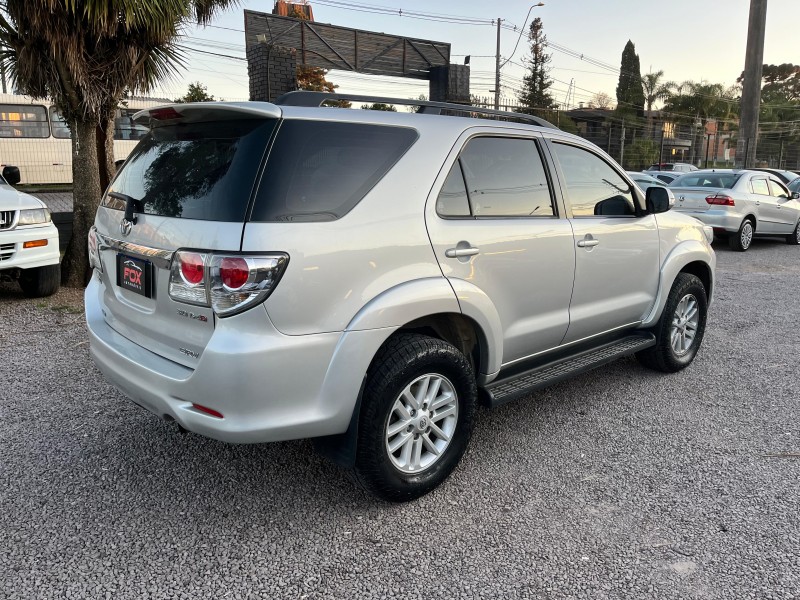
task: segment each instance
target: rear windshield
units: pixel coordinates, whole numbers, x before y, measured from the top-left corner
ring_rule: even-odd
[[[150,131],[133,150],[127,162],[110,187],[110,191],[118,192],[144,202],[144,214],[199,220],[244,222],[256,177],[268,143],[277,121],[271,119],[226,121],[158,127]],[[104,206],[124,210],[124,202],[105,196]]]
[[[340,218],[352,209],[377,183],[417,139],[416,129],[378,125],[319,121],[286,120],[282,124],[276,136],[254,206],[251,220],[258,222],[290,222],[330,221]]]
[[[671,185],[671,187],[705,187],[731,189],[739,178],[741,174],[735,173],[699,173],[695,172],[678,177]]]

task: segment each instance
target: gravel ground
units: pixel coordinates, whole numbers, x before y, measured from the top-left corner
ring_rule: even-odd
[[[418,502],[398,506],[378,503],[355,488],[345,473],[314,454],[308,441],[238,447],[184,434],[142,411],[104,382],[88,357],[80,294],[68,289],[45,301],[25,300],[12,285],[0,285],[0,593],[2,598],[547,598],[800,598],[800,411],[795,366],[800,355],[800,250],[782,243],[760,241],[742,255],[718,245],[718,286],[703,348],[692,367],[669,377],[644,370],[633,360],[622,361],[494,411],[481,411],[472,444],[460,467],[447,483]]]

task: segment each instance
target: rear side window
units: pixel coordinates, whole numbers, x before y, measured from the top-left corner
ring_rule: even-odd
[[[437,211],[442,216],[506,217],[553,217],[555,213],[546,173],[535,141],[527,139],[491,137],[479,137],[469,142],[451,171],[437,201]],[[465,181],[469,204],[465,204],[467,197],[464,193]]]
[[[250,220],[258,222],[290,222],[330,221],[340,218],[354,208],[410,147],[418,137],[415,129],[378,125],[315,121],[287,120],[282,123],[271,151]]]
[[[760,195],[769,196],[770,192],[767,182],[765,178],[755,178],[751,180],[751,187],[752,193]]]
[[[110,186],[110,190],[125,194],[143,202],[145,214],[198,220],[244,222],[258,169],[277,120],[257,120],[222,121],[158,127],[151,130],[133,150],[126,164]],[[104,206],[124,210],[124,204],[106,195]]]

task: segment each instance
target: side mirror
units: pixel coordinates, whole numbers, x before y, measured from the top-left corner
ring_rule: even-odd
[[[8,184],[12,185],[16,185],[20,182],[21,178],[20,171],[18,167],[14,166],[5,166],[2,171],[2,176]]]
[[[798,200],[796,199],[800,199],[800,192],[791,192],[791,199]]]
[[[646,204],[648,214],[656,214],[666,212],[671,208],[670,193],[665,187],[653,186],[646,189]]]

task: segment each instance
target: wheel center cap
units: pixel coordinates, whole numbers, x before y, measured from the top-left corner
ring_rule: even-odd
[[[428,418],[424,416],[419,419],[418,426],[419,430],[424,430],[427,428],[428,424]]]

